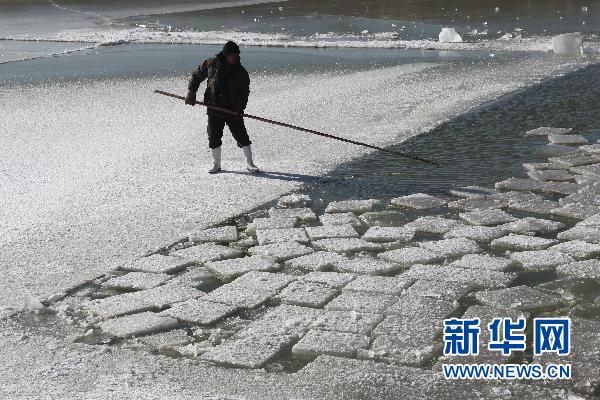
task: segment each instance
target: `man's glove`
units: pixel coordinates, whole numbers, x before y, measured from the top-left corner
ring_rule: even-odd
[[[196,104],[196,93],[191,91],[188,91],[185,101],[185,104],[193,106]]]

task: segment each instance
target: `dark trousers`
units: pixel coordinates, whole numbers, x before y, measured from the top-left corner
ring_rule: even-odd
[[[222,144],[223,131],[226,124],[237,143],[238,147],[250,146],[251,142],[246,129],[243,118],[238,117],[222,116],[208,114],[208,124],[207,128],[209,144],[209,148],[214,149],[220,147]]]

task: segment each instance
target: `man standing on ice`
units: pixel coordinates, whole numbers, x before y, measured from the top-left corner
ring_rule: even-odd
[[[208,172],[212,174],[221,172],[221,151],[223,131],[226,124],[246,158],[248,171],[255,173],[260,171],[253,162],[250,140],[242,116],[247,104],[250,91],[250,81],[248,73],[240,62],[240,49],[236,43],[229,41],[224,46],[222,51],[214,57],[206,60],[194,71],[188,85],[188,93],[186,97],[186,104],[195,106],[196,98],[196,93],[201,83],[207,78],[207,87],[204,94],[204,103],[210,105],[228,109],[240,114],[236,115],[225,113],[209,108],[207,109],[208,121],[207,127],[209,144],[214,162],[213,166]]]

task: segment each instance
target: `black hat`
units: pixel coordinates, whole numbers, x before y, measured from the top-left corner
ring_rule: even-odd
[[[223,53],[224,55],[233,54],[240,54],[240,49],[238,45],[234,42],[233,41],[229,41],[224,45],[223,49]]]

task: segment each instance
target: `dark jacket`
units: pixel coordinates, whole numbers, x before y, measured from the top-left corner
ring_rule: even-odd
[[[188,90],[195,93],[198,89],[200,84],[207,78],[207,87],[204,94],[204,102],[209,105],[217,106],[230,109],[237,112],[243,112],[246,108],[250,91],[250,81],[249,74],[241,64],[233,65],[228,65],[222,53],[218,53],[215,57],[205,60],[193,73],[188,85]],[[221,115],[223,114],[208,108],[207,113],[214,115]]]

